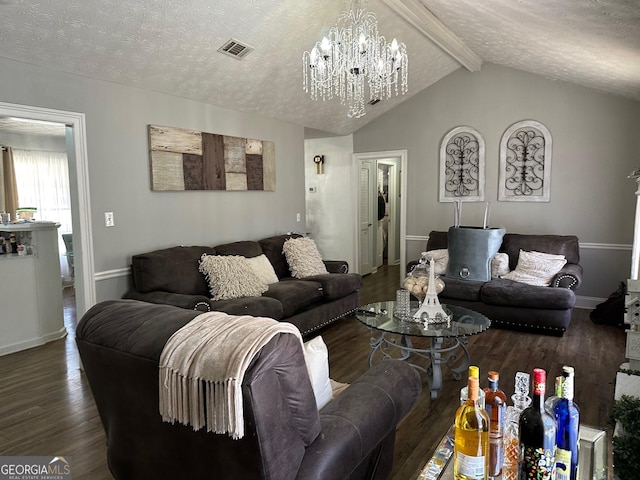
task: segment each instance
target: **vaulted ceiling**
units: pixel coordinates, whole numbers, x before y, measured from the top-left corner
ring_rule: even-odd
[[[302,88],[302,55],[327,33],[350,2],[342,0],[122,0],[37,0],[0,0],[0,56],[75,74],[174,95],[237,110],[259,114],[335,134],[349,134],[461,67],[475,72],[486,62],[502,65],[640,100],[640,2],[633,0],[371,0],[365,5],[378,16],[380,33],[390,39],[394,37],[406,43],[409,56],[409,93],[368,106],[365,117],[350,120],[339,100],[313,102]],[[255,48],[240,61],[216,51],[231,38]]]

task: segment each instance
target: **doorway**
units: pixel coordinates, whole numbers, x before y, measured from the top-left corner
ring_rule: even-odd
[[[404,265],[406,261],[406,194],[406,187],[407,150],[397,150],[354,154],[354,163],[358,171],[356,187],[358,192],[356,214],[358,219],[357,224],[356,258],[358,262],[358,272],[363,275],[376,272],[382,256],[384,260],[384,218],[378,221],[378,203],[379,193],[385,194],[385,210],[389,212],[386,249],[387,253],[387,263]],[[400,268],[400,275],[403,276],[404,268]],[[383,241],[382,250],[378,248]]]
[[[400,261],[398,220],[399,214],[398,190],[399,178],[398,173],[400,170],[397,159],[382,159],[377,161],[378,218],[378,229],[376,255],[377,253],[376,263],[377,267],[384,265],[398,265]]]
[[[71,199],[72,223],[72,228],[74,236],[74,249],[75,303],[77,317],[83,315],[95,302],[96,295],[95,290],[92,235],[91,230],[87,151],[86,144],[85,114],[0,102],[0,117],[6,117],[65,124],[65,138],[69,168],[69,183]]]

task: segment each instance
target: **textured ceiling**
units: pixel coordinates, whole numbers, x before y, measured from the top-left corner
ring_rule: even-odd
[[[390,39],[395,37],[407,44],[409,55],[409,93],[367,107],[367,116],[350,120],[338,100],[314,102],[302,91],[302,53],[324,36],[348,3],[343,0],[139,0],[38,0],[0,0],[0,56],[64,71],[254,113],[337,134],[349,134],[460,67],[456,61],[396,13],[382,0],[370,0],[367,7],[378,15],[380,33]],[[603,90],[640,100],[640,2],[631,0],[485,0],[418,0],[412,3],[426,7],[485,62],[491,62]],[[233,59],[216,51],[230,37],[256,48],[242,60]]]
[[[7,117],[0,117],[0,132],[4,131],[14,133],[30,135],[41,135],[59,137],[64,137],[66,134],[66,130],[63,124],[30,120]]]

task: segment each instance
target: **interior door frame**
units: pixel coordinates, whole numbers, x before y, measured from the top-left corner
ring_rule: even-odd
[[[396,212],[397,208],[398,188],[397,180],[398,176],[398,169],[397,164],[398,163],[387,158],[378,160],[377,165],[385,165],[389,166],[389,198],[387,199],[389,207],[390,216],[388,223],[388,233],[387,246],[388,264],[395,264],[399,262],[399,260],[396,256],[395,251],[397,225],[398,224]]]
[[[0,116],[5,116],[60,123],[72,128],[73,134],[72,143],[67,142],[68,147],[72,146],[74,151],[70,152],[75,158],[74,167],[70,171],[70,178],[72,194],[75,187],[78,196],[77,207],[78,212],[73,212],[74,208],[72,201],[72,216],[77,215],[78,223],[73,225],[74,231],[74,253],[76,292],[76,311],[79,319],[96,301],[95,273],[93,248],[87,152],[85,115],[81,113],[0,102]],[[71,172],[75,169],[75,177]]]
[[[395,158],[400,160],[400,189],[399,193],[400,197],[400,218],[397,224],[400,234],[400,265],[399,282],[404,276],[404,266],[406,263],[406,228],[407,192],[407,176],[408,152],[405,148],[404,150],[394,150],[359,153],[353,154],[353,167],[354,173],[353,178],[355,178],[354,188],[356,192],[360,192],[360,180],[359,171],[361,162],[367,160],[378,160],[382,159]],[[360,255],[360,235],[359,224],[360,200],[359,195],[356,195],[356,202],[353,214],[354,221],[356,227],[355,238],[355,257],[359,263]]]

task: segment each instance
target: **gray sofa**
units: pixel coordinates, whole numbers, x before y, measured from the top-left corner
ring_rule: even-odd
[[[289,322],[297,326],[305,337],[326,325],[353,312],[358,307],[358,291],[362,286],[362,277],[358,274],[348,272],[348,264],[343,261],[324,261],[328,273],[299,279],[292,278],[283,249],[284,242],[290,237],[301,237],[295,233],[270,237],[257,241],[241,241],[213,246],[177,246],[132,256],[132,287],[123,298],[161,304],[167,304],[193,310],[208,311],[213,310],[235,315],[261,316]],[[268,286],[268,290],[261,296],[255,296],[213,301],[205,277],[198,269],[200,257],[205,253],[211,255],[238,255],[251,258],[264,254],[272,265],[279,281]]]
[[[323,479],[378,480],[386,479],[392,469],[396,427],[417,400],[421,391],[421,381],[418,373],[407,363],[397,360],[385,360],[374,366],[318,411],[299,340],[292,335],[278,334],[257,353],[247,369],[242,384],[245,435],[236,441],[227,435],[208,432],[205,427],[195,432],[191,426],[163,422],[159,410],[159,359],[164,346],[173,333],[196,317],[201,312],[129,300],[112,300],[97,304],[88,311],[78,323],[76,340],[82,361],[107,438],[107,461],[114,478],[119,480],[156,479],[261,479],[266,480]]]
[[[529,235],[506,233],[499,251],[509,254],[509,269],[514,270],[518,262],[520,249],[560,255],[565,255],[567,263],[552,281],[550,286],[534,286],[502,278],[492,278],[489,282],[475,281],[445,276],[441,277],[445,283],[444,290],[438,295],[441,303],[449,303],[472,309],[486,315],[492,322],[492,326],[539,332],[553,335],[562,336],[570,323],[572,312],[575,305],[575,291],[581,284],[583,270],[580,263],[578,237],[570,235]],[[448,232],[431,231],[426,247],[427,251],[447,248]],[[407,266],[409,271],[416,262],[412,262]]]

